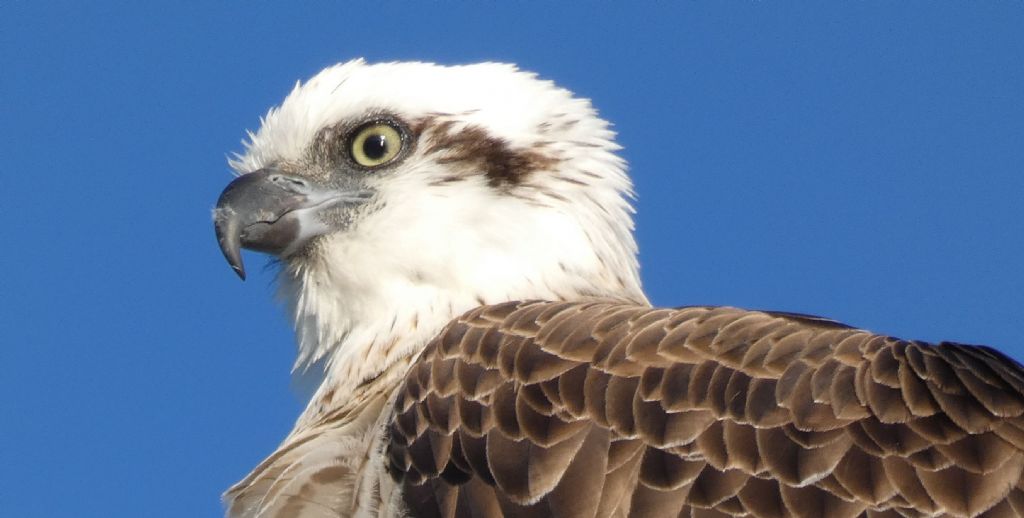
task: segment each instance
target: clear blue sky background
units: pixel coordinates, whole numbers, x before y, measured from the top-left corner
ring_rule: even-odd
[[[638,188],[638,235],[646,287],[657,305],[720,304],[816,313],[901,337],[988,343],[1024,359],[1024,3],[1018,1],[789,3],[667,2],[574,5],[554,2],[456,3],[359,2],[344,6],[319,1],[278,9],[265,2],[213,5],[135,2],[86,7],[84,2],[0,2],[0,516],[217,517],[220,491],[245,474],[284,437],[303,404],[289,381],[294,338],[273,296],[272,275],[253,267],[249,283],[238,282],[216,248],[208,213],[230,176],[225,157],[294,83],[335,62],[363,55],[370,60],[513,61],[590,98],[617,129]]]

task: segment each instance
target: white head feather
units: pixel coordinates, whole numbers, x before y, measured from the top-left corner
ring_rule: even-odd
[[[275,164],[309,164],[313,141],[322,129],[383,110],[423,130],[412,139],[435,139],[430,143],[418,141],[393,172],[372,179],[378,206],[344,231],[322,236],[302,254],[283,258],[279,290],[291,308],[299,344],[298,368],[325,359],[330,383],[345,392],[398,360],[414,354],[451,319],[478,304],[525,299],[577,299],[590,296],[614,297],[642,302],[630,206],[631,186],[607,123],[598,117],[589,102],[513,66],[494,63],[448,67],[425,63],[368,64],[359,59],[327,68],[302,85],[298,83],[279,108],[271,109],[232,165],[240,174]],[[523,171],[487,171],[487,161],[467,159],[466,152],[444,147],[442,139],[501,147],[502,158],[530,157],[534,160],[508,162]],[[515,181],[503,181],[494,174],[515,174]]]

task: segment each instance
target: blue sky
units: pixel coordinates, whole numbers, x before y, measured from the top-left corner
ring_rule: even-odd
[[[216,248],[208,212],[230,177],[225,157],[295,82],[334,62],[362,56],[372,61],[417,59],[453,63],[492,60],[516,62],[593,100],[603,116],[614,122],[638,187],[638,231],[646,290],[659,305],[722,304],[814,313],[906,338],[987,343],[1024,359],[1020,326],[1024,302],[1024,4],[1014,1],[939,3],[912,2],[782,3],[773,2],[517,3],[302,3],[302,8],[276,8],[265,2],[214,5],[157,3],[0,2],[0,293],[0,515],[24,517],[79,516],[220,517],[219,493],[275,448],[302,407],[288,373],[295,353],[289,324],[273,298],[272,275],[251,266],[249,282],[239,283]]]

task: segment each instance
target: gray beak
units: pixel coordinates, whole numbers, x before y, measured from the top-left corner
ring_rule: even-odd
[[[366,201],[368,193],[335,190],[318,185],[308,179],[285,174],[275,169],[263,169],[237,177],[221,193],[214,211],[214,226],[219,245],[228,263],[241,279],[245,280],[245,271],[241,253],[241,247],[283,257],[297,249],[311,238],[331,230],[318,216],[322,210],[342,204],[353,204]]]

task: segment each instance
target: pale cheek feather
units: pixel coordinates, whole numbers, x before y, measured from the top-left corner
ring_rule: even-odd
[[[615,241],[586,232],[572,214],[557,208],[527,207],[524,201],[494,194],[474,178],[461,183],[428,189],[400,184],[379,193],[391,202],[361,222],[353,231],[327,240],[317,254],[323,258],[298,279],[285,277],[285,298],[296,299],[295,316],[300,338],[300,365],[333,353],[333,361],[347,379],[368,377],[430,338],[454,316],[479,304],[529,298],[558,299],[587,294],[615,295],[625,291],[608,269],[619,267],[622,261],[607,261],[601,257],[617,257],[626,250],[602,249]],[[632,295],[640,297],[638,285]],[[416,330],[407,323],[416,320]]]

